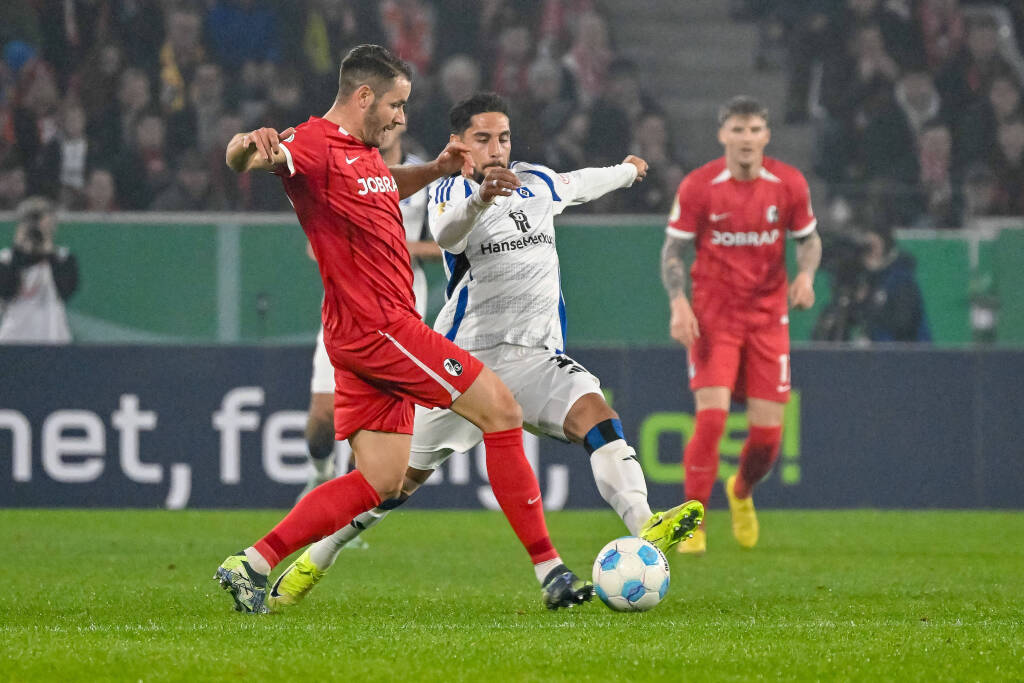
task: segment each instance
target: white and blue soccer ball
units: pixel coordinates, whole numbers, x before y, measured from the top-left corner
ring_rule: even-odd
[[[660,603],[668,591],[670,580],[669,564],[663,553],[651,543],[635,536],[626,536],[611,541],[600,551],[593,565],[592,579],[598,596],[610,608],[616,611],[647,611]]]

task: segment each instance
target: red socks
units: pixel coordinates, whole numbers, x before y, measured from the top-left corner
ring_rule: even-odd
[[[318,487],[301,499],[282,521],[277,524],[272,531],[253,546],[266,559],[272,568],[291,553],[344,527],[356,516],[377,506],[381,502],[378,494],[357,469],[343,476],[336,478]]]
[[[503,512],[535,564],[555,558],[558,554],[550,541],[543,512],[539,484],[523,450],[522,430],[517,428],[498,432],[485,433],[483,437],[486,450],[486,467],[493,492]]]
[[[718,471],[719,457],[719,444],[724,431],[728,412],[720,409],[705,409],[697,412],[695,432],[684,449],[683,462],[685,473],[684,490],[686,499],[695,499],[707,506]]]
[[[734,495],[740,498],[749,497],[753,487],[768,474],[777,459],[781,443],[782,426],[769,427],[751,426],[749,430],[749,434],[741,454],[738,474],[733,490]]]

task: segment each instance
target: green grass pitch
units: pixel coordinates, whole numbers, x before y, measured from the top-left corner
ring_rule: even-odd
[[[253,617],[237,614],[211,577],[221,559],[257,538],[282,516],[280,511],[0,511],[0,548],[4,595],[0,603],[0,680],[238,681],[715,681],[719,680],[1024,681],[1024,513],[972,512],[762,511],[762,541],[754,551],[741,551],[732,540],[725,511],[713,511],[709,520],[709,553],[701,559],[671,555],[672,585],[665,602],[646,614],[615,614],[597,602],[556,614],[545,610],[527,558],[499,513],[400,511],[366,535],[370,549],[348,551],[303,605],[288,614]],[[549,526],[566,562],[584,574],[603,543],[623,533],[611,511],[550,512]]]

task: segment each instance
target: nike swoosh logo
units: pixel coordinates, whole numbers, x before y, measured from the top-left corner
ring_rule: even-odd
[[[346,163],[350,165],[360,158],[361,155],[353,158],[348,158],[347,155],[345,157]]]
[[[728,212],[720,214],[710,213],[709,217],[712,222],[718,222],[726,218],[731,214]]]
[[[531,505],[537,502],[541,499],[541,495],[539,495],[534,498],[528,500],[528,505]]]

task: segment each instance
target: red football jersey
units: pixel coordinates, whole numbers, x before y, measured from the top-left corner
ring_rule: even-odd
[[[296,128],[295,134],[280,144],[287,159],[287,169],[279,169],[285,189],[314,252],[324,285],[323,317],[327,346],[371,333],[403,317],[419,316],[414,306],[413,277],[399,202],[397,184],[377,149],[360,141],[335,124],[315,116]]]
[[[787,307],[787,279],[785,259],[785,240],[788,234],[798,238],[810,234],[816,227],[807,182],[798,169],[766,156],[760,176],[752,181],[740,181],[731,176],[723,156],[699,168],[687,175],[680,184],[666,232],[675,238],[696,239],[696,258],[691,269],[695,310],[712,308],[727,313],[757,313],[785,314]]]

